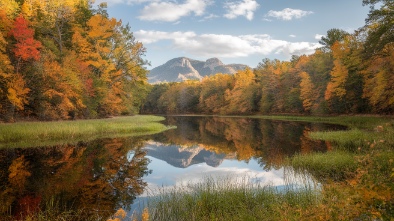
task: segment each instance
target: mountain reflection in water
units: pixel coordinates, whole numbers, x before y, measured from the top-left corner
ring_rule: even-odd
[[[302,154],[314,151],[325,151],[330,148],[326,142],[309,140],[306,135],[311,131],[345,129],[340,126],[294,122],[263,120],[246,118],[212,117],[167,117],[166,124],[176,125],[177,129],[167,131],[163,133],[144,137],[137,137],[102,139],[90,142],[81,142],[76,145],[65,144],[53,147],[40,147],[24,149],[0,149],[0,217],[16,217],[45,207],[48,202],[55,201],[63,210],[83,210],[85,215],[109,216],[118,208],[129,209],[137,197],[144,196],[158,187],[184,184],[190,182],[197,182],[207,176],[221,177],[228,176],[250,176],[254,182],[275,185],[283,185],[284,178],[282,166],[285,158],[298,153]]]

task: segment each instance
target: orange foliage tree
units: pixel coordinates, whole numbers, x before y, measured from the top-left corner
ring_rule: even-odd
[[[34,29],[28,27],[28,21],[20,14],[15,20],[13,27],[14,28],[10,31],[10,35],[14,37],[16,41],[16,43],[13,50],[14,54],[18,61],[17,68],[17,73],[21,62],[32,60],[35,61],[39,60],[40,56],[40,52],[39,50],[42,46],[40,42],[34,39]]]

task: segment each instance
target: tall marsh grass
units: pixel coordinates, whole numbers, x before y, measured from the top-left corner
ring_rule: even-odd
[[[107,215],[103,215],[91,210],[85,209],[79,208],[81,209],[71,209],[64,205],[54,198],[50,198],[48,202],[44,203],[41,209],[39,207],[24,211],[23,213],[11,215],[11,211],[7,214],[3,213],[0,217],[0,221],[70,221],[101,221],[105,221],[106,217],[110,215],[109,211]]]
[[[45,122],[25,122],[0,124],[0,148],[11,147],[31,147],[39,145],[52,145],[67,142],[77,142],[81,140],[92,140],[98,138],[110,137],[129,136],[144,135],[156,133],[166,130],[170,128],[160,123],[165,118],[156,116],[130,116],[128,117],[121,117],[102,119],[87,120],[67,121]]]
[[[207,178],[199,183],[175,187],[169,190],[163,190],[159,195],[150,197],[148,201],[148,208],[151,220],[183,221],[226,220],[285,220],[290,218],[296,220],[301,217],[300,211],[316,204],[320,201],[319,191],[307,185],[303,188],[295,187],[289,185],[285,188],[278,188],[271,186],[262,186],[257,183],[251,182],[246,178],[235,180],[232,178]],[[300,210],[294,209],[299,208]]]

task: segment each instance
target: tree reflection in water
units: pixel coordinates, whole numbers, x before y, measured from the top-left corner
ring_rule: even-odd
[[[281,121],[234,117],[180,117],[167,117],[167,124],[176,125],[178,129],[166,131],[162,134],[152,136],[155,141],[165,144],[174,144],[191,147],[197,145],[217,154],[225,154],[232,157],[235,155],[237,160],[247,162],[252,159],[256,159],[265,170],[278,169],[282,167],[285,159],[296,154],[308,153],[314,151],[327,151],[327,143],[322,141],[316,141],[308,138],[308,133],[312,131],[331,130],[345,129],[345,127],[333,125],[323,124]]]
[[[87,216],[94,214],[100,217],[105,217],[113,213],[118,208],[127,208],[138,195],[142,193],[146,184],[141,177],[149,173],[148,166],[149,161],[143,148],[144,138],[117,138],[115,139],[104,139],[76,145],[62,145],[54,147],[44,147],[24,149],[0,150],[0,216],[5,217],[11,214],[15,218],[34,212],[45,207],[51,202],[56,202],[61,210],[83,210],[83,214]]]

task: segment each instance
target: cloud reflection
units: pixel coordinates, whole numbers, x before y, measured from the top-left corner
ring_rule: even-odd
[[[283,168],[276,170],[264,171],[256,160],[252,159],[248,162],[225,158],[219,166],[213,167],[204,162],[190,165],[184,168],[176,167],[167,162],[165,157],[161,155],[160,159],[151,156],[150,152],[157,148],[162,149],[168,147],[166,144],[148,142],[146,146],[147,156],[151,161],[148,167],[153,172],[143,179],[148,183],[147,190],[142,196],[158,193],[159,189],[162,191],[176,187],[186,186],[189,184],[196,184],[207,178],[232,180],[236,182],[245,179],[249,182],[261,185],[281,186],[285,184]],[[179,152],[185,151],[185,147],[178,146]],[[217,153],[211,152],[212,155]],[[171,145],[173,148],[175,145]],[[200,147],[199,149],[204,149]]]

